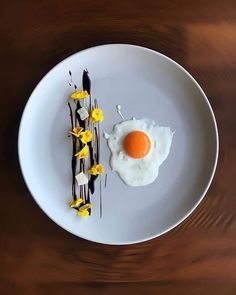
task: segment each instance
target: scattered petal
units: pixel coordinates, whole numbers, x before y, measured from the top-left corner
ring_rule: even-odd
[[[75,176],[77,182],[79,186],[82,185],[84,185],[88,183],[88,179],[84,173],[82,172],[81,172]]]

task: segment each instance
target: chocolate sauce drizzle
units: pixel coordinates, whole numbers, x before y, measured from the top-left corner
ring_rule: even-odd
[[[94,136],[94,140],[87,143],[89,150],[90,166],[92,166],[99,163],[100,155],[100,145],[99,126],[99,122],[96,126],[92,125]],[[84,144],[74,136],[72,136],[72,159],[71,163],[72,169],[72,195],[74,200],[78,199],[77,198],[76,189],[76,179],[77,157],[74,156],[78,150],[81,150],[84,146]],[[91,175],[87,185],[80,186],[80,195],[83,199],[83,204],[90,203],[90,194],[94,194],[95,190],[95,181],[98,177],[98,175]],[[74,117],[71,104],[68,102],[69,109],[70,113],[71,123],[71,128],[82,127],[85,131],[86,127],[86,122],[81,119],[77,111],[82,107],[79,100],[75,103],[74,112]],[[91,86],[91,81],[88,74],[89,74],[87,68],[83,72],[82,80],[83,90],[88,92],[89,96],[89,113],[94,106],[98,107],[97,100],[94,100],[94,105],[92,107]],[[79,167],[79,171],[85,173],[85,160],[80,158]],[[69,85],[74,87],[77,91],[77,87],[73,80],[71,71],[69,71],[70,80]],[[102,215],[102,205],[101,182],[101,177],[100,179],[100,218]],[[88,128],[92,124],[88,121]],[[92,210],[88,209],[90,215]],[[77,210],[79,208],[73,208]]]
[[[106,188],[107,187],[107,183],[108,175],[106,172],[105,178],[105,182],[104,187]]]
[[[90,93],[91,87],[91,81],[88,75],[89,73],[87,69],[86,68],[83,72],[82,80],[83,90],[86,90],[87,91],[89,95],[91,95],[91,91]]]
[[[72,170],[72,194],[73,200],[75,200],[77,199],[76,190],[75,180],[76,172],[77,160],[75,156],[74,156],[76,152],[76,147],[77,139],[76,137],[72,136],[72,158],[71,162]],[[73,120],[73,115],[71,106],[69,102],[68,103],[69,109],[70,111],[71,125],[72,131],[74,127]]]
[[[77,90],[77,87],[73,80],[71,71],[69,69],[70,82],[67,83],[71,86],[73,85],[75,90]]]
[[[81,107],[82,109],[82,107],[79,101],[77,101],[75,113],[75,116],[79,123],[79,126],[83,128],[84,130],[85,128],[85,121],[81,120],[80,115],[79,117],[78,111]]]

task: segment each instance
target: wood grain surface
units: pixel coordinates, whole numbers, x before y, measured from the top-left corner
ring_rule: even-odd
[[[236,179],[235,175],[236,157],[236,19],[236,0],[160,1],[140,1],[136,0],[118,1],[88,0],[68,1],[29,1],[3,0],[0,7],[0,55],[1,59],[0,80],[1,87],[0,108],[0,129],[1,133],[0,156],[0,182],[1,186],[0,225],[0,294],[100,294],[236,294]],[[219,128],[220,142],[220,156],[215,178],[204,200],[194,213],[182,224],[164,236],[144,243],[128,246],[109,246],[92,243],[73,236],[60,228],[47,217],[36,204],[25,186],[19,167],[17,153],[17,135],[20,118],[25,104],[34,87],[50,68],[66,57],[82,49],[103,43],[130,43],[148,47],[170,56],[186,68],[198,81],[206,92],[215,113]]]

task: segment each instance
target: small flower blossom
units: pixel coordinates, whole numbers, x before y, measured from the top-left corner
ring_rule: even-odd
[[[89,217],[89,211],[87,210],[80,210],[82,211],[78,211],[77,214],[78,215],[82,217]]]
[[[88,92],[85,90],[86,91],[82,90],[80,91],[76,91],[71,94],[70,98],[74,100],[81,100],[86,98],[87,96],[88,98]]]
[[[93,123],[99,122],[103,120],[104,118],[102,110],[98,108],[94,108],[91,113],[90,118]]]
[[[75,154],[76,157],[78,157],[78,159],[84,159],[88,157],[89,155],[89,149],[87,145],[85,145],[80,151]]]
[[[74,201],[70,201],[70,203],[69,204],[71,208],[75,208],[79,207],[80,204],[83,203],[83,199],[81,198],[79,198]]]
[[[94,175],[100,175],[104,173],[104,168],[102,164],[98,164],[93,166],[88,170],[88,172],[89,174]]]
[[[79,216],[84,217],[88,217],[90,215],[88,209],[89,209],[93,206],[92,205],[91,203],[88,203],[80,207],[79,208],[79,209],[77,213]]]
[[[79,137],[83,129],[82,127],[75,127],[75,129],[74,127],[72,131],[70,131],[70,134],[74,135],[75,137]]]
[[[87,130],[84,131],[80,133],[80,138],[81,142],[85,144],[91,141],[93,137],[93,135],[91,131]]]

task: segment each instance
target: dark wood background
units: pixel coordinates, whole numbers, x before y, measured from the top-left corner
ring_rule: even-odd
[[[0,129],[1,133],[0,154],[0,294],[92,294],[96,295],[105,294],[236,294],[236,179],[235,175],[236,157],[235,153],[236,143],[236,0],[160,1],[139,0],[116,1],[90,0],[69,1],[29,1],[3,0],[0,4],[0,56],[1,60],[0,77]],[[169,56],[185,67],[199,82],[205,91],[215,112],[220,134],[220,152],[218,168],[211,187],[202,203],[187,221],[166,235],[148,242],[129,246],[109,246],[92,243],[78,238],[61,229],[42,212],[31,197],[23,181],[19,167],[17,155],[17,136],[19,121],[25,104],[31,92],[37,83],[51,67],[66,57],[82,49],[100,44],[117,42],[136,44],[151,48]]]

